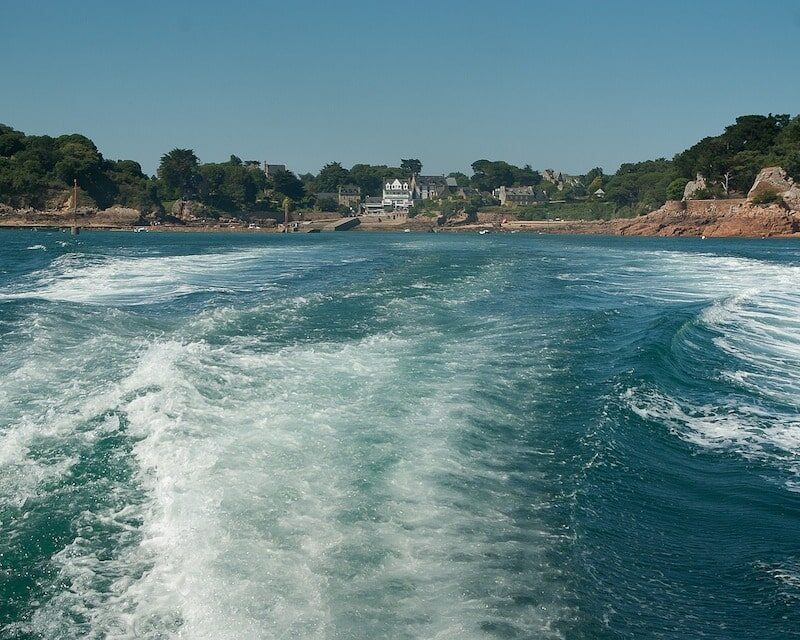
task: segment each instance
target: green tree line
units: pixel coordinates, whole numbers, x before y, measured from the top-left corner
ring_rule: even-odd
[[[398,166],[357,164],[348,169],[339,162],[326,163],[316,175],[280,171],[267,177],[257,163],[246,163],[233,154],[227,162],[202,164],[192,149],[173,149],[162,156],[156,176],[148,176],[134,160],[106,160],[91,140],[80,133],[56,137],[28,135],[0,123],[0,202],[17,207],[48,208],[61,203],[74,178],[78,180],[83,203],[103,208],[116,204],[137,208],[144,212],[164,212],[164,204],[183,198],[199,200],[215,210],[233,212],[279,208],[286,199],[300,207],[319,206],[316,194],[336,193],[340,187],[359,187],[362,196],[380,196],[386,179],[397,177],[408,178],[421,172],[424,164],[416,158],[402,159]],[[800,115],[743,115],[717,136],[707,137],[673,157],[624,164],[611,176],[598,167],[564,184],[555,185],[529,166],[519,167],[504,161],[478,160],[471,164],[472,176],[457,171],[450,174],[458,186],[486,194],[501,186],[533,186],[542,200],[564,200],[568,202],[588,198],[602,188],[616,215],[633,215],[655,209],[668,199],[681,198],[686,183],[701,172],[710,184],[707,196],[722,197],[746,193],[761,167],[779,165],[800,181]]]

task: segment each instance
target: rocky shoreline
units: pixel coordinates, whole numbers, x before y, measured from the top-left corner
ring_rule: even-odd
[[[392,232],[414,231],[477,232],[485,229],[494,232],[513,232],[553,234],[680,237],[746,237],[755,238],[776,237],[781,238],[800,237],[800,212],[788,210],[778,205],[761,206],[739,201],[713,200],[709,201],[695,201],[690,211],[680,209],[672,202],[649,214],[635,218],[600,221],[520,221],[510,220],[504,223],[479,223],[438,226],[434,221],[413,219],[403,222],[363,222],[353,230],[361,232],[381,231]],[[143,227],[149,231],[208,232],[237,232],[274,233],[282,231],[282,226],[252,228],[245,225],[219,224],[175,224],[145,225],[138,215],[111,215],[105,212],[79,214],[76,218],[60,212],[14,212],[0,214],[0,228],[39,229],[68,228],[75,222],[83,230],[132,230]],[[320,230],[316,224],[314,230]]]
[[[668,201],[659,209],[643,216],[608,220],[544,221],[515,221],[509,211],[508,219],[481,223],[449,222],[442,224],[431,218],[416,218],[378,221],[368,216],[351,225],[342,225],[342,229],[364,231],[407,231],[475,232],[485,230],[496,232],[525,232],[555,234],[585,234],[631,236],[688,237],[722,237],[779,238],[800,237],[800,188],[778,166],[763,169],[746,198],[730,199]],[[76,212],[19,210],[0,204],[0,228],[66,228],[131,230],[141,227],[154,231],[215,232],[283,232],[283,226],[270,219],[271,226],[240,223],[210,223],[205,222],[171,223],[156,224],[144,218],[136,209],[114,207],[102,211],[80,210]],[[338,218],[299,223],[299,231],[314,232],[329,228]],[[774,195],[769,203],[761,204],[764,194]]]

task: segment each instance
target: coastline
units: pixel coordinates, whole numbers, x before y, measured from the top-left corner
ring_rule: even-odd
[[[334,229],[330,226],[345,219],[334,217],[312,221],[295,221],[301,226],[289,233],[307,233],[352,231],[364,233],[375,232],[407,232],[474,233],[482,232],[499,233],[675,237],[699,237],[800,238],[800,212],[774,204],[757,205],[745,200],[711,200],[686,203],[670,201],[656,211],[634,218],[619,218],[607,220],[557,220],[525,221],[515,220],[436,224],[436,219],[416,217],[403,220],[387,220],[379,222],[368,217],[361,217],[349,228]],[[0,218],[0,229],[69,229],[76,224],[82,232],[94,230],[199,233],[284,233],[283,225],[254,228],[248,225],[232,223],[198,224],[141,224],[142,220],[131,216],[108,216],[100,212],[83,212],[76,218],[62,212],[15,211]]]

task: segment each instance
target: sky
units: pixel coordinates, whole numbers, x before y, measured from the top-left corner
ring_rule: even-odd
[[[203,162],[225,161],[231,155],[286,165],[297,173],[314,172],[330,161],[398,165],[401,158],[420,158],[427,175],[469,170],[470,163],[485,158],[580,174],[598,165],[611,173],[622,163],[671,156],[708,135],[717,135],[740,114],[800,113],[800,1],[775,0],[767,4],[743,0],[475,1],[434,0],[322,2],[284,0],[280,2],[208,1],[0,0],[0,121],[30,134],[82,133],[93,140],[107,159],[136,159],[147,173],[155,173],[161,155],[174,148],[192,148]]]

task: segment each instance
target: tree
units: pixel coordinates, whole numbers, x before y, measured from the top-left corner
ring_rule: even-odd
[[[688,179],[680,177],[672,181],[668,186],[666,192],[667,198],[670,200],[682,200],[685,188],[688,183]]]
[[[514,175],[511,164],[501,161],[491,161],[483,159],[475,162],[471,164],[474,174],[471,179],[473,186],[481,191],[486,191],[490,192],[501,186],[511,186],[514,182]]]
[[[402,169],[383,165],[356,164],[349,170],[350,178],[350,182],[360,187],[363,196],[380,196],[386,179],[396,177],[403,174]]]
[[[25,148],[25,135],[21,132],[17,131],[6,125],[0,124],[0,157],[10,157]]]
[[[328,197],[316,199],[316,207],[321,211],[332,212],[338,210],[338,200]]]
[[[608,199],[616,205],[617,209],[625,207],[634,207],[638,213],[658,208],[668,199],[667,194],[668,187],[678,176],[672,162],[662,158],[656,160],[634,163],[623,164],[615,175],[610,178],[605,189]]]
[[[731,181],[734,175],[734,173],[731,169],[727,169],[721,176],[721,184],[723,188],[726,197],[729,196],[731,184]]]
[[[339,187],[351,183],[350,172],[346,169],[338,162],[332,162],[327,164],[321,169],[319,174],[311,183],[314,192],[328,192],[330,193],[337,192]]]
[[[415,175],[419,175],[422,170],[422,162],[418,159],[401,159],[400,169],[406,174],[410,176]]]
[[[469,177],[465,174],[461,172],[452,172],[448,174],[448,177],[455,178],[458,187],[468,187],[470,183]]]
[[[192,197],[196,195],[200,175],[198,169],[199,161],[193,150],[176,148],[162,156],[157,174],[163,185],[168,196],[173,198]]]
[[[85,185],[96,180],[103,169],[103,159],[93,142],[84,136],[74,134],[60,137],[56,139],[56,152],[58,157],[55,167],[55,171],[59,179],[68,184],[77,178],[81,184]]]
[[[584,183],[592,185],[599,177],[600,181],[600,185],[596,188],[602,188],[603,182],[604,177],[605,177],[603,169],[600,167],[596,167],[592,169],[584,176],[583,181]],[[590,188],[591,191],[591,185]]]
[[[254,171],[246,167],[240,162],[236,162],[236,157],[232,155],[232,159],[225,163],[211,163],[200,165],[199,172],[202,177],[202,200],[210,206],[230,212],[242,211],[254,207],[258,193],[266,187],[266,176],[260,171]]]
[[[283,170],[275,172],[271,179],[273,190],[279,194],[288,198],[293,201],[298,201],[303,198],[305,191],[302,182],[290,171]]]
[[[597,175],[589,182],[588,190],[589,194],[594,194],[598,190],[603,188],[603,175]]]
[[[537,171],[533,170],[529,164],[526,164],[522,169],[511,165],[511,170],[513,178],[513,186],[536,186],[540,184],[542,180],[541,174]]]

